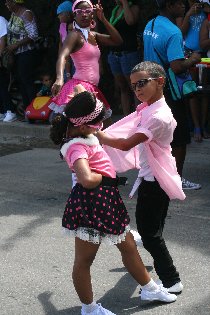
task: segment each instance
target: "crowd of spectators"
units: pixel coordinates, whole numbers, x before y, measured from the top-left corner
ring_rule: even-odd
[[[24,119],[24,111],[38,93],[44,80],[53,78],[55,74],[55,65],[65,39],[68,33],[72,31],[73,15],[71,11],[72,1],[56,1],[51,4],[51,24],[47,27],[54,30],[46,36],[46,30],[41,29],[41,17],[37,15],[35,6],[29,9],[27,0],[5,0],[5,6],[7,10],[1,18],[1,27],[0,31],[1,41],[0,51],[1,57],[0,81],[2,81],[0,93],[0,119],[7,123],[19,119]],[[104,93],[114,112],[119,112],[125,115],[134,110],[135,106],[134,96],[130,88],[129,75],[133,66],[143,59],[143,32],[148,21],[158,13],[158,1],[128,0],[117,0],[113,1],[101,1],[104,9],[105,16],[118,31],[124,42],[120,45],[101,49],[100,78],[99,87]],[[207,57],[210,51],[209,38],[209,0],[202,1],[191,0],[185,1],[185,15],[176,19],[176,23],[182,32],[185,51],[185,57],[189,57],[193,52],[199,52],[201,57]],[[190,115],[188,117],[191,123],[195,141],[201,142],[203,138],[209,138],[208,125],[208,95],[201,94],[202,104],[196,95],[189,100]],[[72,76],[75,70],[71,58],[67,56],[64,75],[64,82],[68,81]],[[103,23],[97,20],[96,30],[101,33],[105,31]],[[22,99],[15,103],[12,92],[17,89]],[[194,79],[198,82],[198,71],[193,67],[191,72]],[[98,1],[92,1],[94,5]]]

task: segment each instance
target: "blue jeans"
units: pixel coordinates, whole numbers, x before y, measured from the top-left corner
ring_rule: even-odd
[[[133,51],[135,52],[110,52],[108,56],[108,62],[109,64],[113,75],[116,75],[121,74],[125,76],[129,76],[131,72],[131,71],[140,61],[140,55],[138,51]]]

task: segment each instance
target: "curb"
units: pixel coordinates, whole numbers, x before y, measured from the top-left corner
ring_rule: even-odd
[[[34,124],[30,124],[27,122],[16,121],[14,122],[8,123],[0,122],[0,133],[1,135],[10,136],[20,136],[26,138],[34,138],[49,139],[49,133],[50,125],[38,123]]]

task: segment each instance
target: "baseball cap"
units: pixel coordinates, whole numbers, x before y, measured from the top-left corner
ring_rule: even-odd
[[[57,8],[57,15],[58,15],[63,12],[72,12],[72,2],[68,1],[65,1],[61,3]]]

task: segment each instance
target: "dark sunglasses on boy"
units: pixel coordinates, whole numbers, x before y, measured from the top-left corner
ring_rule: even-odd
[[[159,78],[147,78],[139,80],[135,83],[132,83],[131,86],[132,90],[135,91],[136,91],[137,88],[141,88],[148,84],[148,82],[153,81],[151,80],[156,80]]]

